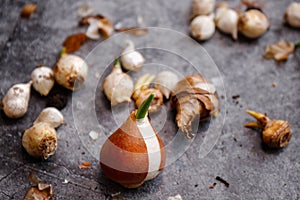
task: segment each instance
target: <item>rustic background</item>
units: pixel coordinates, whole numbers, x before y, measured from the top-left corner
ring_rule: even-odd
[[[197,154],[199,135],[183,156],[170,166],[156,179],[135,190],[126,190],[106,179],[98,166],[98,162],[81,143],[72,118],[71,94],[67,92],[69,100],[67,107],[62,110],[67,123],[58,129],[59,145],[56,155],[44,163],[30,158],[20,144],[22,131],[29,127],[38,114],[46,105],[47,99],[32,91],[29,110],[24,118],[16,120],[10,120],[0,111],[0,166],[0,199],[22,199],[30,185],[27,178],[30,171],[34,171],[41,181],[53,184],[55,191],[55,199],[110,199],[112,194],[122,192],[118,198],[131,199],[166,199],[179,193],[185,199],[299,199],[300,159],[299,115],[300,111],[300,78],[299,51],[286,62],[278,63],[262,58],[264,45],[270,44],[282,38],[292,42],[299,40],[299,31],[283,25],[284,10],[291,0],[281,1],[264,0],[264,11],[270,16],[271,28],[264,36],[257,40],[249,41],[242,37],[236,43],[228,36],[217,32],[211,40],[202,44],[218,66],[224,79],[227,99],[222,111],[226,108],[226,120],[220,138],[212,151],[204,159],[199,159]],[[15,83],[24,82],[30,80],[30,74],[36,65],[42,63],[50,66],[54,65],[63,40],[72,33],[84,32],[85,28],[79,28],[77,24],[78,20],[77,9],[83,2],[67,0],[37,1],[38,9],[29,20],[21,19],[18,14],[27,1],[12,0],[2,0],[0,7],[0,82],[1,86],[0,99],[4,96],[8,88]],[[114,24],[121,21],[124,26],[135,26],[137,16],[143,17],[146,26],[169,28],[187,34],[191,1],[163,0],[101,1],[91,0],[89,3],[96,13],[100,13],[108,17]],[[270,117],[289,120],[294,134],[290,143],[286,148],[276,151],[270,150],[261,144],[261,137],[258,132],[243,128],[243,124],[252,119],[244,113],[245,108],[268,113]],[[88,41],[77,54],[85,57],[98,42]],[[230,183],[228,188],[218,182],[214,189],[208,189],[218,175]],[[88,170],[79,170],[78,165],[83,161],[92,161],[92,167]],[[239,1],[228,1],[234,7]],[[272,88],[273,82],[278,85]],[[231,97],[239,94],[239,98]],[[69,182],[63,183],[66,178]]]

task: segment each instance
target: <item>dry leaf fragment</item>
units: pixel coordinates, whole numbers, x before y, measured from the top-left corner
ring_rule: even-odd
[[[287,42],[281,39],[279,41],[271,45],[266,46],[265,48],[265,52],[264,57],[267,59],[272,59],[272,58],[276,60],[277,61],[283,61],[288,59],[289,55],[293,53],[295,50],[295,45],[292,43]]]
[[[28,179],[36,187],[30,187],[32,188],[28,189],[25,195],[24,200],[49,200],[54,196],[54,192],[53,188],[51,184],[48,184],[40,183],[38,179],[35,175],[34,172],[30,172]]]
[[[34,185],[38,185],[39,181],[37,177],[37,175],[36,177],[33,171],[31,171],[28,177],[28,178],[31,184],[32,183]]]
[[[30,4],[26,4],[22,9],[20,15],[22,18],[26,18],[26,19],[30,18],[31,14],[37,10],[37,5],[29,3]]]
[[[85,43],[86,42],[86,38],[87,38],[85,34],[83,33],[77,33],[79,34],[74,34],[67,37],[63,43],[64,48],[65,46],[65,50],[66,52],[64,53],[69,53],[79,50],[81,45]]]
[[[148,29],[147,28],[135,27],[122,27],[120,28],[115,28],[115,31],[118,32],[125,32],[132,35],[139,36],[143,36],[147,34],[148,33]]]
[[[112,24],[111,23],[108,18],[107,18],[102,15],[98,14],[98,15],[91,16],[91,15],[84,17],[79,21],[79,25],[83,26],[88,25],[89,25],[89,28],[87,29],[86,36],[92,39],[96,40],[100,38],[100,35],[106,39],[111,35],[114,29]]]

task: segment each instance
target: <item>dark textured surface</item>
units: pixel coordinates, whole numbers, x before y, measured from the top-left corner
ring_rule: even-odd
[[[219,68],[224,79],[227,99],[222,108],[226,110],[226,120],[221,134],[214,148],[205,158],[198,159],[198,142],[202,140],[199,134],[188,150],[175,162],[166,168],[162,174],[154,180],[135,190],[127,190],[107,180],[101,172],[97,161],[82,144],[76,131],[72,115],[71,94],[67,107],[62,110],[65,117],[66,124],[58,129],[59,146],[55,155],[44,163],[30,158],[21,146],[22,131],[28,128],[47,103],[47,99],[32,91],[29,109],[25,117],[17,120],[10,120],[0,111],[0,165],[0,199],[22,199],[30,185],[26,176],[33,170],[42,181],[53,184],[55,191],[55,199],[102,199],[111,198],[111,194],[119,192],[126,199],[166,199],[179,193],[185,199],[299,199],[300,183],[299,125],[300,101],[300,57],[299,52],[291,57],[287,62],[279,63],[262,58],[264,46],[282,38],[294,42],[299,39],[299,31],[283,25],[282,20],[284,9],[291,1],[273,1],[265,0],[265,12],[270,16],[271,28],[264,36],[257,40],[249,41],[242,38],[235,42],[229,37],[216,32],[212,40],[202,43]],[[76,11],[81,2],[76,3],[70,0],[37,1],[38,9],[29,20],[19,19],[19,12],[25,3],[21,1],[1,0],[0,11],[0,69],[1,99],[12,84],[28,81],[32,70],[37,65],[42,63],[53,67],[65,36],[73,33],[84,32],[85,28],[77,27],[78,18]],[[90,3],[95,11],[108,17],[114,23],[121,22],[126,26],[135,26],[137,16],[143,17],[147,26],[170,28],[183,33],[188,33],[188,20],[191,1],[166,0],[102,1],[90,1]],[[285,119],[290,122],[294,134],[289,145],[284,149],[277,151],[270,150],[261,144],[261,136],[257,131],[242,128],[244,124],[252,119],[243,112],[248,108],[267,113],[272,118]],[[85,57],[97,43],[89,40],[77,54]],[[220,176],[229,182],[229,188],[218,182],[214,189],[208,189],[215,181],[215,176]],[[92,161],[92,167],[88,170],[79,170],[78,165],[83,161]],[[239,1],[230,1],[230,5],[237,5]],[[231,99],[235,95],[241,95],[238,99]],[[272,82],[276,82],[278,87],[272,87]],[[69,182],[63,183],[66,178]]]

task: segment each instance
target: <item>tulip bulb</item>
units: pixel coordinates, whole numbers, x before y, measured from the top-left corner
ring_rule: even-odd
[[[151,83],[155,78],[155,76],[150,74],[146,74],[142,76],[136,81],[136,83],[134,87],[134,92],[132,96],[135,101],[137,108],[139,108],[142,104],[149,96],[150,94],[154,94],[154,99],[153,99],[149,108],[149,112],[151,113],[156,112],[160,109],[163,104],[163,95],[161,91],[159,89],[155,88],[149,88],[149,87]]]
[[[238,21],[239,17],[237,12],[229,7],[227,3],[226,2],[222,2],[218,7],[216,11],[215,21],[216,23],[217,28],[221,30],[223,32],[229,34],[231,34],[233,39],[235,40],[237,39],[238,27]]]
[[[291,26],[296,28],[300,28],[300,3],[298,2],[292,2],[287,8],[285,12],[285,16],[284,17],[286,22]]]
[[[31,76],[32,81],[34,89],[42,95],[46,97],[54,85],[55,81],[53,70],[45,66],[40,66],[32,71]]]
[[[128,118],[119,129],[116,130],[106,141],[102,147],[100,155],[100,164],[103,171],[107,177],[127,188],[135,188],[141,186],[146,181],[155,178],[164,168],[166,157],[163,143],[159,136],[151,124],[147,116],[147,112],[154,95],[150,95],[150,96],[137,111],[133,111]]]
[[[207,16],[202,15],[204,16],[199,16],[193,19],[190,25],[190,27],[191,35],[197,40],[207,40],[212,37],[215,31],[215,24],[213,20],[213,15]]]
[[[238,30],[244,35],[249,38],[255,39],[263,35],[268,29],[270,25],[270,24],[266,15],[260,11],[256,9],[252,9],[245,12],[239,17],[238,26]]]
[[[55,129],[52,127],[47,123],[46,123],[40,122],[42,123],[37,123],[30,128],[25,131],[22,138],[22,144],[25,149],[28,153],[30,155],[36,158],[40,158],[47,159],[47,158],[55,153],[57,146],[57,138]]]
[[[115,105],[119,103],[126,102],[131,102],[131,96],[133,92],[133,88],[134,88],[133,82],[130,76],[122,71],[120,63],[117,59],[116,61],[112,71],[110,75],[105,78],[102,85],[104,92],[107,97],[111,102],[112,105]]]
[[[7,92],[2,101],[4,113],[5,113],[7,117],[14,118],[19,118],[23,116],[24,116],[27,111],[30,97],[30,91],[32,82],[30,81],[29,83],[23,84],[23,83],[12,86]]]
[[[145,60],[141,53],[135,51],[135,47],[133,42],[131,41],[127,41],[127,46],[124,50],[121,56],[121,62],[123,67],[127,70],[136,70],[140,68],[141,68],[145,61]]]
[[[273,120],[269,118],[268,118],[266,114],[264,114],[250,110],[246,110],[247,113],[252,116],[258,121],[254,122],[251,122],[244,125],[245,127],[250,128],[258,128],[263,129],[262,134],[262,136],[263,142],[271,148],[281,148],[287,146],[292,136],[290,125],[288,121],[282,120]]]
[[[193,0],[192,7],[192,18],[193,18],[200,15],[208,15],[212,13],[215,5],[215,0]]]
[[[61,112],[55,108],[53,107],[49,107],[42,110],[42,111],[34,122],[33,124],[35,125],[36,124],[42,122],[46,123],[52,127],[55,128],[59,127],[60,125],[64,123],[64,118]]]
[[[170,94],[173,89],[178,81],[178,76],[174,73],[170,71],[163,71],[158,74],[155,79],[155,88],[159,89],[166,98],[167,99],[169,99]]]
[[[55,79],[57,82],[59,84],[70,90],[78,90],[83,84],[87,76],[88,71],[88,67],[86,63],[83,59],[78,56],[66,54],[63,54],[57,63],[54,69],[54,73]]]

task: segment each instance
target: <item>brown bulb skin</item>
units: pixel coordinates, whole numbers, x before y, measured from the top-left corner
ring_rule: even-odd
[[[144,138],[139,130],[137,126],[137,121],[135,117],[136,111],[133,111],[128,118],[121,127],[114,132],[106,141],[103,145],[100,154],[100,165],[105,175],[110,179],[118,183],[127,188],[135,188],[141,186],[146,180],[148,174],[149,168],[149,163],[150,163],[147,146]],[[155,171],[150,173],[154,174],[149,180],[153,178],[161,171],[162,171],[165,164],[166,157],[163,143],[158,134],[155,131],[155,136],[157,139],[159,145],[160,157],[160,161],[159,168]]]

